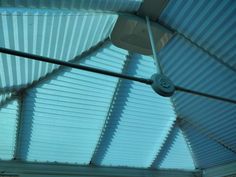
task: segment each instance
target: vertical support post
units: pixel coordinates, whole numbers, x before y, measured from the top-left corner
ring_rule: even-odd
[[[146,21],[148,33],[149,37],[152,50],[153,54],[153,56],[156,66],[157,72],[158,74],[162,74],[162,69],[160,63],[160,61],[157,55],[157,49],[155,43],[153,34],[150,23],[149,17],[146,16]]]

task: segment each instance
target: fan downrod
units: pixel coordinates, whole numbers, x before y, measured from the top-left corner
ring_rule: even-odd
[[[153,90],[158,94],[165,97],[169,97],[173,95],[175,91],[175,89],[174,85],[170,79],[164,75],[162,74],[153,74],[151,78],[151,79],[153,82],[151,85]]]

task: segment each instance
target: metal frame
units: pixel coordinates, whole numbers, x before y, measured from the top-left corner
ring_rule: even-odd
[[[24,175],[28,174],[32,174],[29,176],[38,175],[42,176],[53,175],[58,176],[62,175],[69,176],[81,176],[112,177],[141,177],[145,176],[165,177],[201,177],[203,172],[198,170],[194,171],[174,170],[155,170],[128,168],[123,168],[101,167],[82,166],[76,165],[60,164],[52,163],[44,163],[16,161],[0,161],[0,175],[12,174],[25,176]]]
[[[41,56],[23,52],[5,48],[0,48],[0,52],[3,53],[7,54],[21,57],[27,59],[45,62],[51,63],[59,65],[66,67],[74,68],[76,69],[83,70],[91,72],[119,78],[130,80],[146,84],[151,85],[153,84],[153,80],[139,77],[136,77],[129,75],[124,74],[96,68],[83,65],[76,64],[72,62],[68,62],[62,61],[55,59]],[[200,96],[203,96],[208,98],[215,99],[232,103],[236,104],[236,100],[232,100],[227,98],[217,96],[196,91],[185,88],[178,86],[175,85],[175,90]],[[159,94],[162,95],[163,97],[163,94]],[[155,81],[154,84],[155,86]],[[169,96],[171,95],[166,95]]]
[[[98,69],[94,67],[84,66],[86,65],[81,65],[70,62],[63,61],[52,58],[50,58],[42,56],[32,54],[19,51],[5,48],[0,48],[0,52],[3,53],[20,57],[27,59],[45,62],[49,63],[63,66],[82,70],[92,72],[109,76],[117,77],[119,78],[131,80],[147,84],[151,85],[152,84],[152,80],[150,79],[141,78],[127,75],[114,72],[101,69]]]

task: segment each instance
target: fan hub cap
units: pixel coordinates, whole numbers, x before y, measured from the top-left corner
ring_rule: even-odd
[[[160,74],[153,74],[151,78],[153,81],[152,85],[151,85],[154,91],[160,95],[165,97],[169,97],[172,96],[175,90],[174,84],[172,82],[169,78],[164,75]]]

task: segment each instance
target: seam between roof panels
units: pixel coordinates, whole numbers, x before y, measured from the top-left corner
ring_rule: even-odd
[[[181,119],[180,122],[181,120],[180,124],[183,124],[183,122],[187,123],[190,127],[192,127],[196,130],[201,134],[208,138],[209,139],[215,142],[223,147],[228,150],[235,154],[236,154],[236,151],[228,145],[223,141],[218,139],[214,134],[207,132],[209,131],[203,128],[198,125],[195,124],[190,121],[183,118],[179,118]]]
[[[99,138],[95,149],[92,156],[90,163],[90,165],[96,165],[96,160],[97,156],[102,140],[105,135],[106,126],[108,123],[110,119],[109,119],[111,111],[112,113],[114,103],[116,102],[116,97],[120,89],[121,85],[121,83],[122,79],[118,79],[118,81],[112,97],[109,108],[107,114],[106,118],[105,119],[103,127]],[[121,73],[125,73],[127,69],[129,62],[130,58],[131,60],[130,52],[128,56],[126,56],[125,64],[124,62],[123,68]]]

